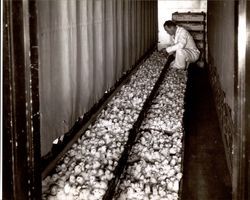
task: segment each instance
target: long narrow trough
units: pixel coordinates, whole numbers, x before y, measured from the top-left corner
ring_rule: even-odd
[[[158,200],[156,199],[174,200],[180,199],[180,186],[182,175],[183,139],[183,123],[182,123],[184,111],[184,97],[186,86],[187,76],[186,71],[173,69],[169,69],[160,88],[158,93],[144,119],[138,134],[139,139],[133,147],[129,157],[129,164],[126,170],[123,174],[113,199],[135,199],[142,200],[151,199]]]
[[[161,73],[152,90],[150,94],[145,102],[137,120],[134,124],[132,129],[131,129],[129,134],[129,138],[126,145],[125,144],[125,149],[120,159],[119,160],[117,168],[115,170],[115,177],[109,182],[109,186],[108,189],[105,194],[103,199],[107,200],[112,199],[115,193],[115,189],[117,186],[120,180],[120,178],[124,170],[127,165],[128,158],[131,153],[131,150],[133,146],[137,140],[139,135],[139,129],[144,119],[151,104],[157,93],[162,82],[169,67],[169,65],[172,59],[170,58],[169,58],[166,63]]]
[[[118,163],[123,159],[125,152],[129,150],[128,146],[131,145],[131,138],[134,127],[139,127],[136,123],[141,110],[145,108],[144,104],[149,96],[163,69],[166,62],[166,58],[158,53],[155,52],[141,65],[139,70],[132,76],[129,83],[124,85],[118,93],[100,114],[97,119],[65,155],[56,167],[54,172],[43,180],[43,199],[101,199],[108,194],[112,185],[111,182],[118,177],[119,173]]]
[[[88,129],[89,125],[94,122],[101,112],[107,105],[110,101],[120,90],[122,86],[128,83],[133,74],[135,74],[141,65],[147,58],[151,55],[155,48],[153,46],[142,58],[138,60],[134,66],[132,66],[130,70],[126,71],[120,79],[107,91],[105,93],[101,99],[95,104],[93,106],[89,111],[79,118],[79,119],[75,124],[70,131],[63,135],[63,139],[60,138],[60,142],[53,146],[52,150],[46,155],[42,158],[41,163],[42,177],[43,179],[48,176],[55,167],[59,161],[64,155],[72,146],[82,134],[84,132]]]
[[[52,173],[43,180],[43,199],[73,199],[85,200],[134,199],[170,199],[172,200],[180,198],[180,187],[182,176],[183,138],[183,131],[184,97],[186,86],[187,76],[186,71],[168,68],[172,58],[166,59],[161,53],[155,52],[142,63],[137,72],[133,74],[129,82],[123,85],[120,90],[110,101],[97,118],[82,135],[72,146],[58,163]]]

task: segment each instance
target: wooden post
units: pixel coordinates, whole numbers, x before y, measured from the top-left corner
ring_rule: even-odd
[[[236,126],[236,130],[237,134],[233,141],[233,175],[232,179],[233,193],[233,200],[249,200],[250,198],[250,31],[250,2],[246,0],[240,0],[237,2],[238,12],[238,28],[237,33],[238,37],[237,48],[237,64],[235,72],[235,96],[236,102],[235,106],[236,114],[235,118]]]
[[[3,44],[4,48],[3,57],[4,62],[3,69],[3,93],[4,97],[3,102],[3,159],[5,163],[3,167],[3,199],[41,199],[41,175],[39,167],[40,159],[40,126],[39,103],[38,72],[38,55],[37,32],[37,15],[36,0],[20,0],[10,1],[4,0],[4,21],[3,32],[4,37]]]
[[[246,145],[245,143],[246,149],[246,153],[245,160],[246,162],[245,175],[246,182],[245,187],[245,191],[246,199],[250,200],[250,1],[247,1],[246,10],[246,31],[247,29],[246,38],[246,53],[245,76],[245,123]]]

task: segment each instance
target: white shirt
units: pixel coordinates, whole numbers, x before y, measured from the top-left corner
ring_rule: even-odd
[[[174,45],[171,46],[166,48],[166,51],[169,53],[175,52],[176,50],[181,49],[187,48],[188,49],[192,49],[199,52],[199,51],[196,46],[192,36],[191,35],[187,30],[182,27],[178,26],[177,25],[177,29],[175,35],[173,39],[174,39]]]

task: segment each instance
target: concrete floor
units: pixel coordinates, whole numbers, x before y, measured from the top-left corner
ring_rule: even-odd
[[[189,79],[187,91],[186,108],[186,112],[184,120],[185,126],[185,141],[184,164],[184,171],[182,193],[182,200],[228,200],[232,199],[231,192],[231,180],[228,168],[227,167],[225,154],[217,117],[211,89],[209,84],[208,77],[206,70],[192,65],[189,69]]]

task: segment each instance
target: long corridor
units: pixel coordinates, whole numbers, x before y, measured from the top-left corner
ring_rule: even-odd
[[[182,191],[182,200],[228,200],[232,199],[231,190],[231,180],[228,168],[227,167],[225,154],[217,117],[211,89],[208,78],[208,74],[206,70],[192,65],[189,69],[189,76],[187,88],[186,105],[186,112],[184,121],[185,125],[185,142],[184,165],[183,190]]]

